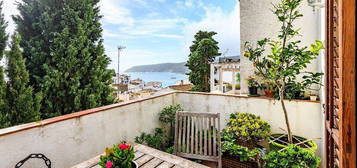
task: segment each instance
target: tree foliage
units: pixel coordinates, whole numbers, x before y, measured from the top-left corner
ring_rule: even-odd
[[[1,63],[6,45],[8,37],[8,36],[6,32],[7,23],[4,18],[4,16],[2,12],[2,7],[3,1],[0,1],[0,124],[0,128],[8,124],[4,122],[7,121],[5,118],[7,116],[5,112],[6,108],[6,97],[5,93],[6,89],[6,84],[5,80],[4,69]]]
[[[40,108],[41,94],[33,94],[33,88],[28,85],[29,81],[29,75],[25,65],[25,61],[22,56],[22,52],[19,45],[20,37],[16,32],[12,37],[10,49],[6,54],[7,64],[7,68],[6,72],[9,80],[8,80],[5,94],[6,100],[5,110],[1,113],[6,115],[3,119],[1,127],[5,127],[35,121],[40,119],[40,114],[39,112]]]
[[[113,71],[106,69],[111,60],[104,54],[104,50],[101,25],[99,21],[101,17],[98,4],[99,0],[84,0],[80,1],[74,0],[25,0],[17,6],[21,14],[14,17],[19,33],[26,37],[21,41],[21,45],[24,49],[24,54],[27,60],[26,64],[30,72],[30,82],[37,91],[41,91],[44,96],[41,111],[42,118],[47,118],[70,113],[113,103],[112,90],[110,86],[112,82],[111,78]]]
[[[186,65],[190,71],[188,74],[190,82],[195,85],[192,90],[196,91],[209,92],[210,90],[210,63],[214,62],[214,57],[222,55],[219,52],[218,42],[212,38],[218,33],[214,32],[200,31],[195,34],[195,39],[190,47],[190,52],[189,58]]]
[[[310,45],[310,48],[305,46],[301,47],[301,41],[296,39],[299,35],[299,29],[295,29],[293,25],[295,21],[303,16],[299,10],[302,0],[281,0],[279,4],[275,5],[273,12],[277,17],[282,26],[279,34],[277,40],[271,40],[266,38],[257,42],[257,47],[254,48],[250,43],[246,43],[245,48],[246,48],[245,55],[249,60],[253,62],[257,75],[261,76],[265,79],[272,81],[277,88],[279,93],[279,97],[284,113],[287,129],[289,142],[292,143],[292,136],[287,111],[284,101],[286,89],[291,83],[295,84],[297,83],[302,86],[307,87],[313,83],[320,84],[319,78],[323,73],[304,72],[305,68],[310,64],[312,60],[316,59],[323,47],[322,42],[318,41]],[[270,46],[270,53],[265,56],[265,47]],[[302,82],[298,82],[298,77],[302,75],[304,80]]]

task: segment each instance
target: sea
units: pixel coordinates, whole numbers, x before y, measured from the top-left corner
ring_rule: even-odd
[[[143,80],[145,82],[150,82],[155,81],[162,82],[162,87],[166,87],[172,85],[174,85],[177,81],[187,79],[188,77],[187,75],[183,74],[167,72],[122,72],[122,74],[127,74],[131,76],[131,80],[139,78]]]

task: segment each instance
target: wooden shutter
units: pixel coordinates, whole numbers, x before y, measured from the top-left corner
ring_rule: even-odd
[[[326,0],[327,38],[327,53],[326,70],[327,74],[326,85],[326,102],[325,125],[325,140],[326,138],[325,146],[326,156],[325,154],[326,167],[331,168],[337,167],[340,168],[356,168],[356,154],[355,105],[355,59],[356,55],[355,48],[355,40],[356,36],[355,27],[356,12],[355,7],[356,3],[355,0]]]

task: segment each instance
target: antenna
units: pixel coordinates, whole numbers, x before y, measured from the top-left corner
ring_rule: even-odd
[[[228,54],[229,49],[226,49],[224,53],[221,55],[224,57],[226,57],[227,52]]]
[[[120,82],[120,72],[119,74],[120,68],[120,52],[127,47],[121,46],[119,44],[118,49],[118,62],[117,77],[117,85],[118,89],[117,96],[119,99],[120,89],[120,84],[119,86]]]
[[[123,46],[120,46],[119,44],[118,49],[118,67],[117,71],[118,77],[118,84],[119,82],[119,77],[120,63],[120,52],[127,47]]]

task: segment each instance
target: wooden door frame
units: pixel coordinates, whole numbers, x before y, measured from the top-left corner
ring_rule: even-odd
[[[355,64],[356,58],[356,0],[326,0],[326,35],[327,43],[326,70],[327,74],[326,87],[326,102],[325,125],[325,163],[326,167],[332,167],[336,165],[340,168],[356,168],[356,107],[355,103],[356,99],[356,68]]]

